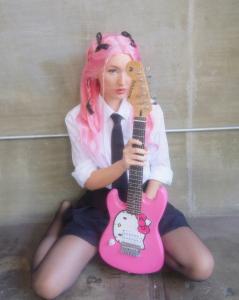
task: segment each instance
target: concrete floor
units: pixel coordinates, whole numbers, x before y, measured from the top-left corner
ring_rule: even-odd
[[[78,299],[87,300],[96,299],[103,300],[124,300],[128,299],[147,300],[159,299],[166,300],[219,300],[226,299],[239,300],[239,217],[218,217],[216,218],[202,218],[190,220],[191,225],[194,229],[201,237],[214,254],[216,265],[214,274],[210,279],[204,282],[196,282],[190,281],[179,275],[173,272],[164,271],[159,274],[144,276],[129,275],[108,267],[97,257],[89,264],[74,286],[62,296],[57,299],[62,300],[74,300]],[[7,227],[1,227],[0,236],[0,300],[34,300],[41,299],[32,292],[30,286],[30,260],[34,251],[46,228],[46,225],[26,225]]]

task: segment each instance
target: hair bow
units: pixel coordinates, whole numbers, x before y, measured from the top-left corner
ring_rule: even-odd
[[[129,38],[131,42],[130,45],[134,47],[136,47],[136,44],[134,40],[130,34],[126,31],[124,31],[120,33],[125,37]]]
[[[99,31],[96,35],[96,38],[98,46],[96,47],[95,52],[97,52],[102,49],[106,49],[105,50],[109,48],[109,44],[103,43],[102,42],[102,35]]]

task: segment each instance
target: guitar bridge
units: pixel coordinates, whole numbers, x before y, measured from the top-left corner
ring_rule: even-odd
[[[135,256],[133,257],[139,256],[140,252],[140,247],[137,247],[136,245],[128,243],[122,242],[121,245],[121,253],[131,256]]]

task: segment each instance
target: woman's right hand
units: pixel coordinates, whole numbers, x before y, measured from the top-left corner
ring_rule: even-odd
[[[123,149],[123,155],[122,162],[125,169],[127,169],[131,166],[144,166],[144,164],[147,158],[147,153],[149,152],[145,149],[135,147],[132,145],[142,146],[142,142],[140,140],[136,139],[130,139]]]

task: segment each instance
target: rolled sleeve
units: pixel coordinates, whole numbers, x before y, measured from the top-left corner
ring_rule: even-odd
[[[97,169],[96,165],[82,145],[80,141],[80,135],[78,125],[76,121],[76,117],[79,111],[79,107],[76,107],[66,115],[65,121],[70,140],[71,144],[72,159],[74,167],[75,167],[74,171],[71,173],[73,177],[81,187],[84,187],[85,183],[88,179],[90,177],[91,173]]]
[[[153,179],[165,184],[170,185],[171,185],[173,176],[173,173],[171,169],[167,167],[161,166],[154,166],[151,170],[151,171],[149,179]]]
[[[153,112],[154,127],[152,135],[152,139],[155,144],[151,146],[150,157],[150,172],[149,179],[157,180],[165,184],[169,185],[172,183],[173,173],[171,167],[169,155],[168,144],[166,135],[165,128],[164,118],[162,110],[159,105],[156,105]]]
[[[90,177],[91,173],[97,169],[93,163],[89,160],[86,160],[81,163],[78,164],[75,168],[73,172],[71,173],[73,177],[81,187],[84,187],[85,183],[88,179]]]

